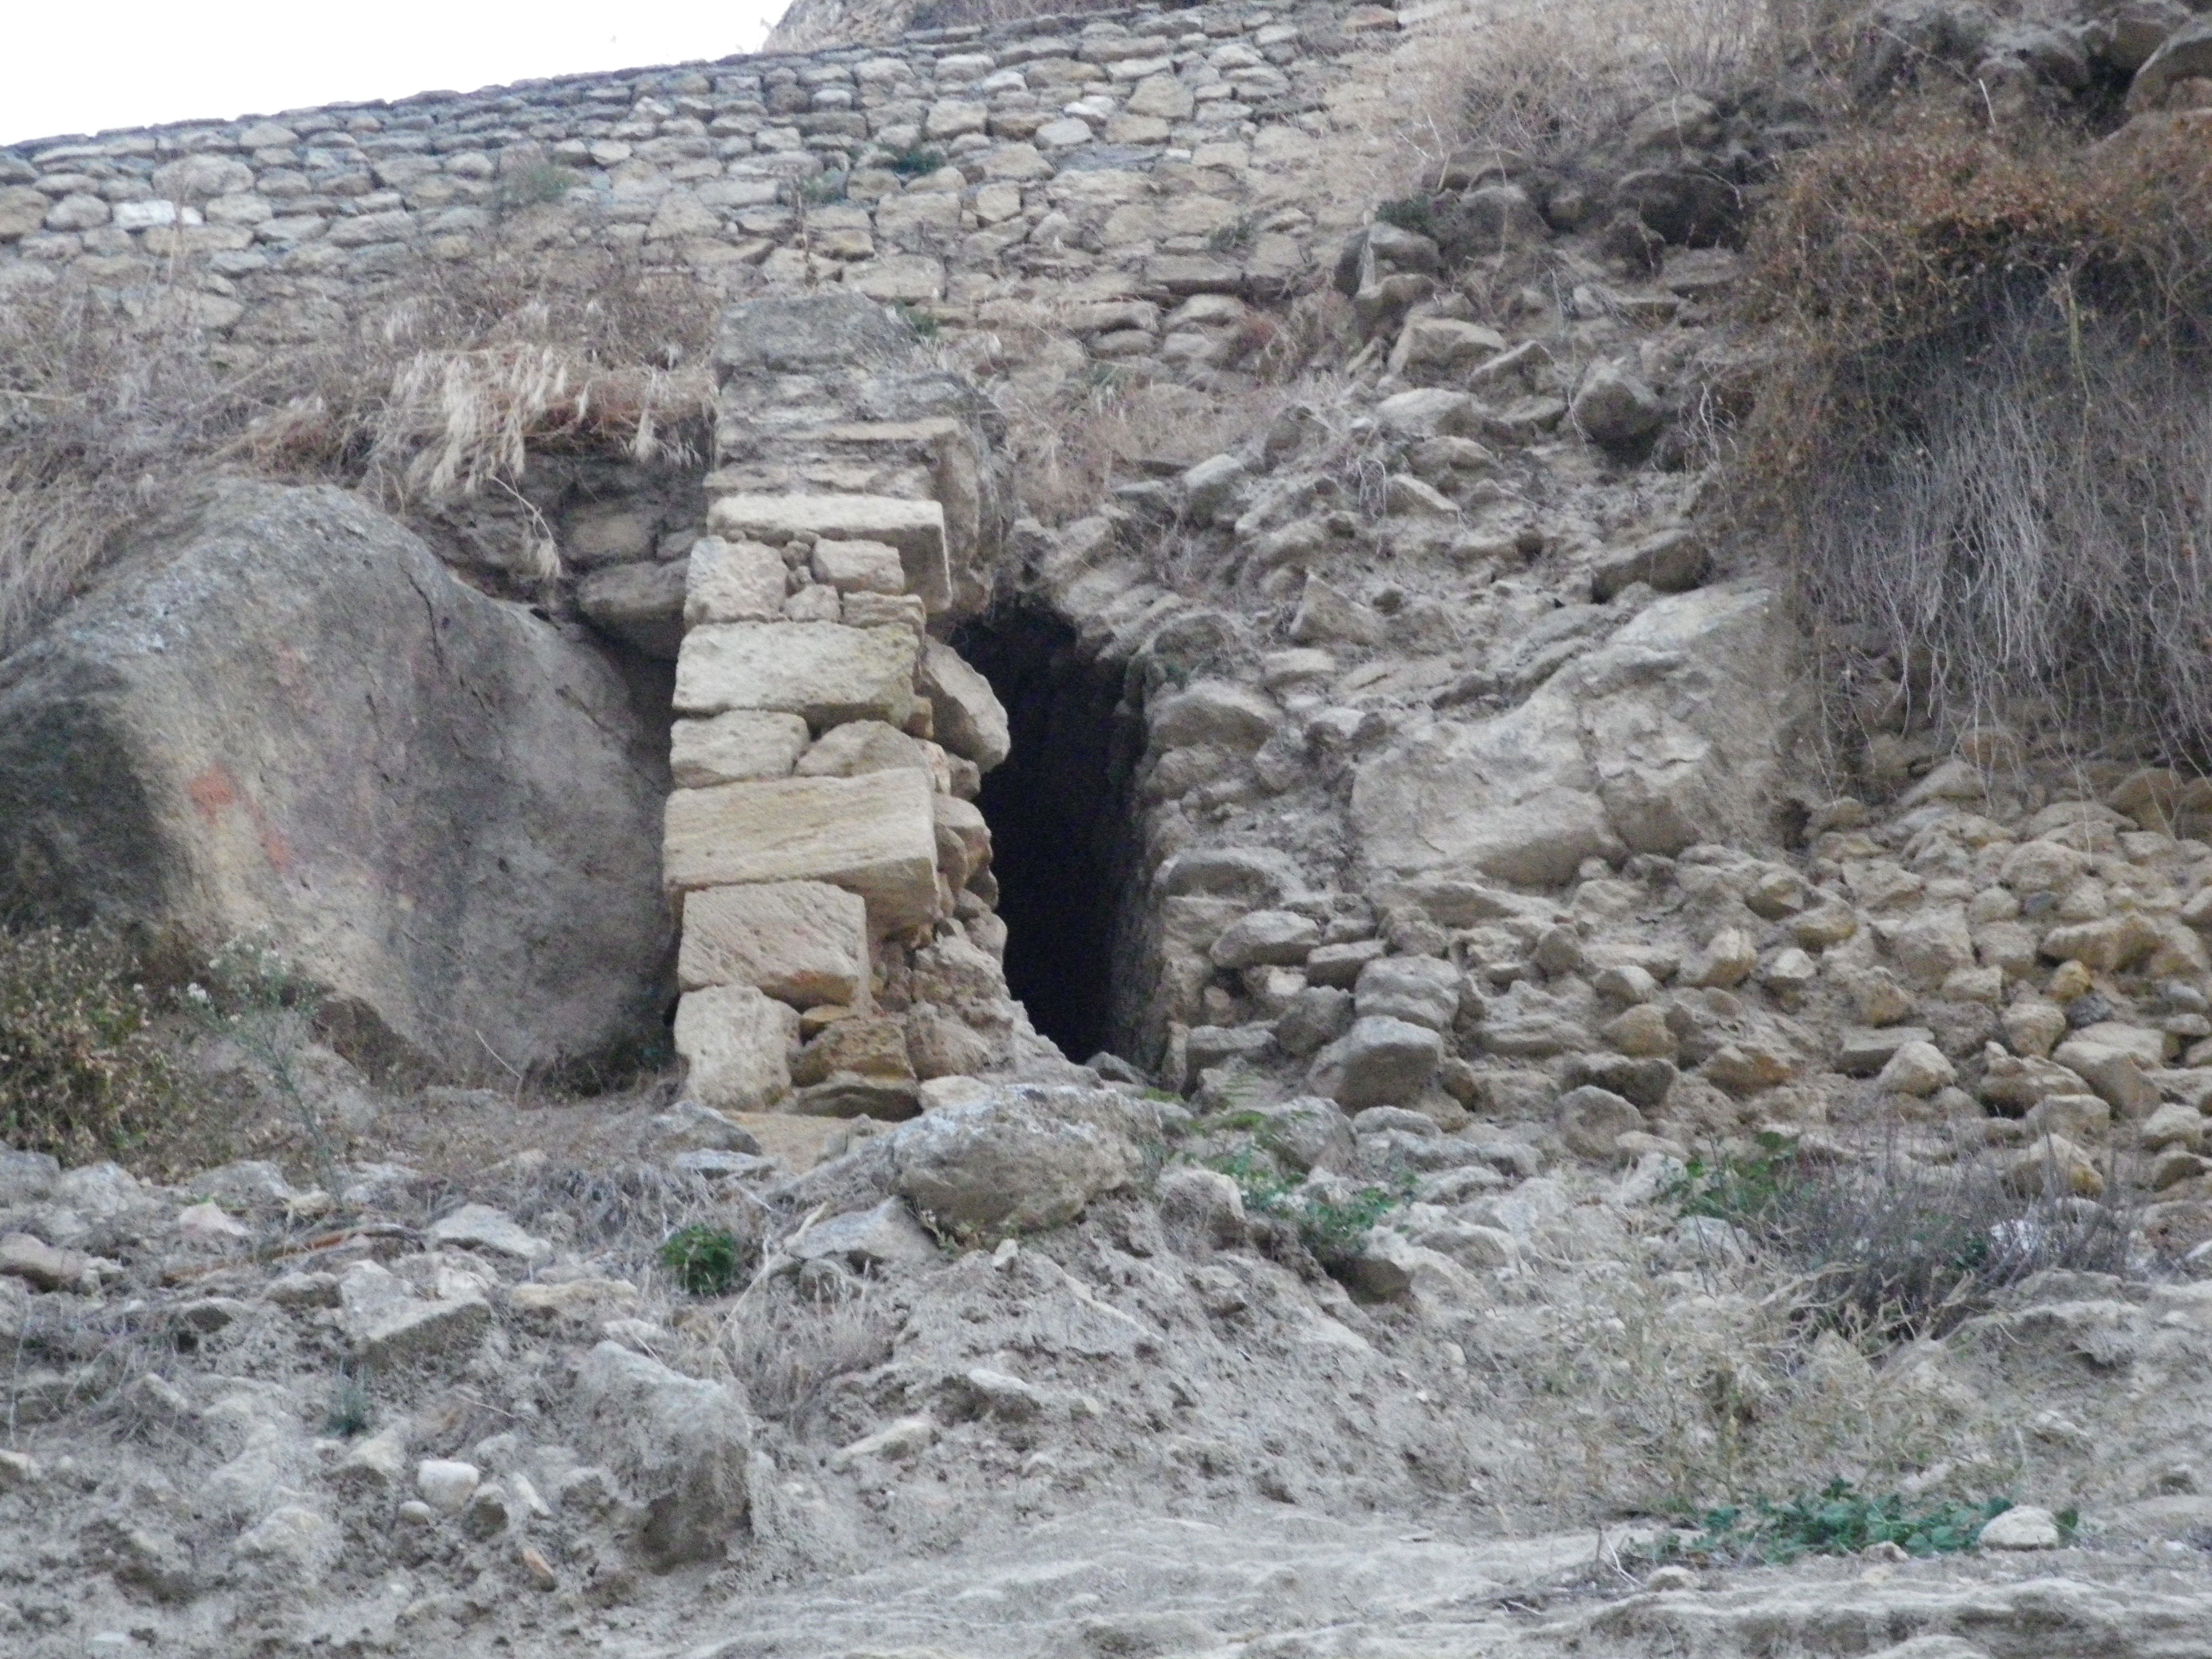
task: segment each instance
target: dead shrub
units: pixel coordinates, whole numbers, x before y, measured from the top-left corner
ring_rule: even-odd
[[[708,358],[720,297],[687,273],[651,270],[611,252],[550,253],[495,248],[470,261],[423,264],[391,283],[352,325],[305,341],[217,341],[204,330],[190,295],[159,293],[126,310],[87,290],[64,286],[15,297],[0,308],[0,654],[11,648],[93,580],[131,521],[195,473],[232,466],[283,479],[324,479],[362,488],[395,510],[427,505],[518,479],[532,449],[623,454],[643,461],[697,461],[708,443],[714,386]]]
[[[170,1174],[223,1160],[220,1115],[213,1096],[179,1065],[161,1028],[161,993],[147,984],[137,956],[121,938],[98,931],[46,928],[0,933],[0,1144],[51,1154],[67,1166],[116,1158],[149,1173]]]
[[[1426,173],[1455,152],[1479,149],[1506,152],[1527,164],[1559,167],[1618,136],[1638,113],[1659,100],[1685,92],[1711,96],[1739,88],[1808,42],[1813,22],[1802,0],[1632,0],[1627,3],[1585,3],[1475,11],[1437,27],[1390,101]]]
[[[1684,1215],[1718,1219],[1741,1230],[1759,1253],[1804,1275],[1796,1299],[1798,1318],[1863,1341],[1909,1341],[1942,1335],[1991,1307],[2008,1290],[2045,1269],[2124,1274],[2129,1269],[2131,1218],[2126,1197],[2109,1204],[2016,1191],[2000,1161],[1985,1155],[1931,1164],[1887,1139],[1849,1157],[1811,1156],[1776,1136],[1758,1154],[1692,1164],[1675,1191]]]
[[[868,1285],[851,1281],[826,1294],[801,1294],[797,1278],[782,1278],[742,1297],[722,1336],[722,1353],[730,1370],[744,1383],[752,1409],[802,1435],[827,1403],[830,1392],[841,1379],[874,1369],[890,1360],[903,1315],[884,1292]]]
[[[1886,653],[1918,703],[1911,714],[1956,729],[2042,708],[2075,738],[2202,764],[2212,752],[2212,359],[2203,321],[2212,294],[2212,155],[2182,135],[2078,153],[2012,149],[1986,134],[1941,130],[1838,142],[1800,160],[1759,232],[1752,319],[1767,331],[1767,368],[1735,478],[1744,522],[1781,547],[1798,597],[1832,659],[1826,684],[1844,684],[1857,659]]]

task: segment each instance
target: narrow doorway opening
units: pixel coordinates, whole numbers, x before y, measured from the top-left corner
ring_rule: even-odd
[[[992,829],[999,914],[1009,930],[1004,965],[1010,990],[1026,1006],[1034,1025],[1079,1063],[1120,1042],[1124,1019],[1116,1000],[1115,948],[1138,843],[1129,799],[1133,736],[1115,714],[1121,700],[1121,669],[1081,650],[1074,628],[1041,605],[1018,602],[963,626],[951,642],[990,683],[1008,713],[1012,749],[1008,759],[984,779],[978,803]]]

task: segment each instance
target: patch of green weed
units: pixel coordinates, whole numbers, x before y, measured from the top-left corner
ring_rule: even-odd
[[[520,169],[501,178],[494,193],[495,206],[506,211],[559,201],[568,191],[586,182],[582,174],[568,167],[551,163],[538,163]]]
[[[1302,1182],[1285,1175],[1260,1146],[1247,1147],[1211,1165],[1236,1182],[1247,1212],[1273,1217],[1292,1223],[1307,1249],[1322,1262],[1340,1261],[1356,1254],[1368,1232],[1389,1213],[1409,1201],[1413,1189],[1410,1179],[1393,1187],[1370,1185],[1340,1202],[1326,1200],[1305,1189]]]
[[[1804,1492],[1780,1504],[1761,1498],[1748,1505],[1713,1507],[1690,1518],[1696,1534],[1676,1541],[1665,1552],[1682,1559],[1718,1565],[1784,1565],[1808,1555],[1855,1555],[1877,1545],[1892,1544],[1917,1558],[1959,1553],[1976,1548],[1983,1527],[2014,1505],[2009,1497],[1993,1497],[1978,1504],[1942,1503],[1917,1506],[1899,1493],[1875,1497],[1859,1492],[1850,1482],[1838,1477],[1818,1492]],[[2078,1511],[2070,1509],[2057,1516],[2062,1538],[2070,1540],[2079,1526]]]
[[[1712,1218],[1739,1226],[1753,1226],[1771,1218],[1784,1204],[1802,1177],[1802,1164],[1794,1139],[1774,1132],[1763,1132],[1757,1138],[1759,1152],[1747,1156],[1692,1157],[1662,1194],[1662,1200],[1674,1206],[1681,1216]]]
[[[939,337],[941,327],[939,319],[933,315],[904,301],[895,302],[894,310],[917,338],[926,341],[933,341]]]
[[[885,159],[881,165],[901,178],[910,179],[927,175],[939,170],[945,165],[946,158],[943,152],[935,149],[915,145],[894,154]]]
[[[1384,202],[1376,210],[1376,221],[1413,234],[1433,236],[1437,228],[1431,200],[1426,196],[1416,195]]]
[[[686,1293],[699,1297],[719,1296],[727,1293],[738,1276],[739,1249],[736,1238],[727,1231],[696,1223],[678,1230],[665,1241],[659,1252],[660,1262],[671,1271]]]

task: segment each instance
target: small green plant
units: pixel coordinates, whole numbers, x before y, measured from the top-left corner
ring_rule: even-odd
[[[313,1038],[325,1001],[322,988],[270,944],[243,939],[232,941],[208,960],[203,979],[186,984],[179,1000],[184,1010],[205,1030],[234,1043],[261,1072],[280,1103],[298,1125],[323,1191],[335,1194],[339,1188],[336,1147],[322,1108],[311,1094],[299,1063],[301,1054]]]
[[[1718,1506],[1687,1518],[1697,1531],[1690,1539],[1675,1540],[1664,1553],[1699,1562],[1729,1565],[1785,1565],[1807,1555],[1853,1555],[1877,1545],[1892,1544],[1917,1557],[1966,1552],[1976,1547],[1981,1530],[1992,1519],[2014,1506],[2011,1498],[1996,1496],[1978,1505],[1949,1503],[1916,1507],[1899,1493],[1875,1498],[1860,1492],[1848,1481],[1839,1477],[1818,1492],[1804,1492],[1779,1504],[1761,1498],[1747,1506]],[[2078,1511],[2069,1509],[2057,1517],[2063,1538],[2070,1541],[2079,1525]]]
[[[893,154],[884,161],[883,166],[902,178],[909,179],[927,175],[942,168],[947,161],[944,153],[934,149],[915,145]]]
[[[368,1379],[364,1373],[350,1373],[341,1376],[334,1388],[325,1415],[325,1431],[328,1435],[348,1439],[368,1431],[374,1425],[373,1402]]]
[[[933,342],[940,337],[941,325],[935,316],[904,301],[898,301],[893,308],[918,339]]]
[[[1224,253],[1239,251],[1249,246],[1257,232],[1258,216],[1248,214],[1241,216],[1217,228],[1206,235],[1206,245],[1210,252]]]
[[[842,171],[827,171],[812,178],[795,182],[792,189],[802,205],[828,205],[845,201],[847,191],[848,177]]]
[[[1757,1137],[1758,1152],[1708,1159],[1702,1155],[1692,1157],[1665,1191],[1664,1197],[1683,1217],[1709,1217],[1738,1226],[1755,1225],[1770,1218],[1784,1205],[1802,1176],[1802,1165],[1793,1138],[1765,1131]]]
[[[568,191],[586,182],[582,174],[567,167],[543,162],[525,167],[501,178],[494,194],[494,204],[501,210],[516,210],[528,206],[546,204],[560,200]]]
[[[1409,1201],[1413,1191],[1410,1179],[1391,1187],[1368,1185],[1340,1201],[1332,1201],[1304,1189],[1302,1184],[1285,1175],[1261,1146],[1246,1147],[1212,1165],[1236,1182],[1248,1213],[1273,1217],[1293,1224],[1304,1245],[1323,1264],[1343,1261],[1357,1253],[1368,1232],[1389,1213]]]
[[[664,1242],[659,1252],[660,1262],[673,1273],[686,1293],[702,1297],[726,1294],[738,1276],[738,1244],[729,1231],[695,1223],[678,1230]]]
[[[1358,1251],[1368,1233],[1387,1215],[1407,1203],[1412,1194],[1410,1183],[1394,1188],[1371,1186],[1362,1188],[1343,1202],[1334,1203],[1309,1196],[1299,1220],[1301,1238],[1316,1256],[1325,1262],[1348,1257]]]
[[[1413,234],[1433,236],[1436,231],[1435,214],[1431,198],[1424,195],[1415,195],[1384,202],[1376,210],[1375,217],[1380,222]]]

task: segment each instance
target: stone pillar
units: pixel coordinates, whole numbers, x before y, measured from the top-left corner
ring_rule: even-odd
[[[681,917],[677,1048],[690,1066],[694,1097],[719,1109],[903,1117],[920,1110],[921,1080],[985,1067],[1001,1056],[1018,1018],[999,968],[1005,933],[993,910],[989,831],[971,801],[983,770],[1006,757],[1006,718],[986,684],[937,637],[984,590],[975,574],[995,543],[986,426],[971,388],[923,362],[908,325],[866,301],[833,295],[738,306],[726,320],[717,470],[708,477],[709,532],[690,551],[678,673],[663,876]],[[950,404],[962,414],[887,420],[866,416]]]

